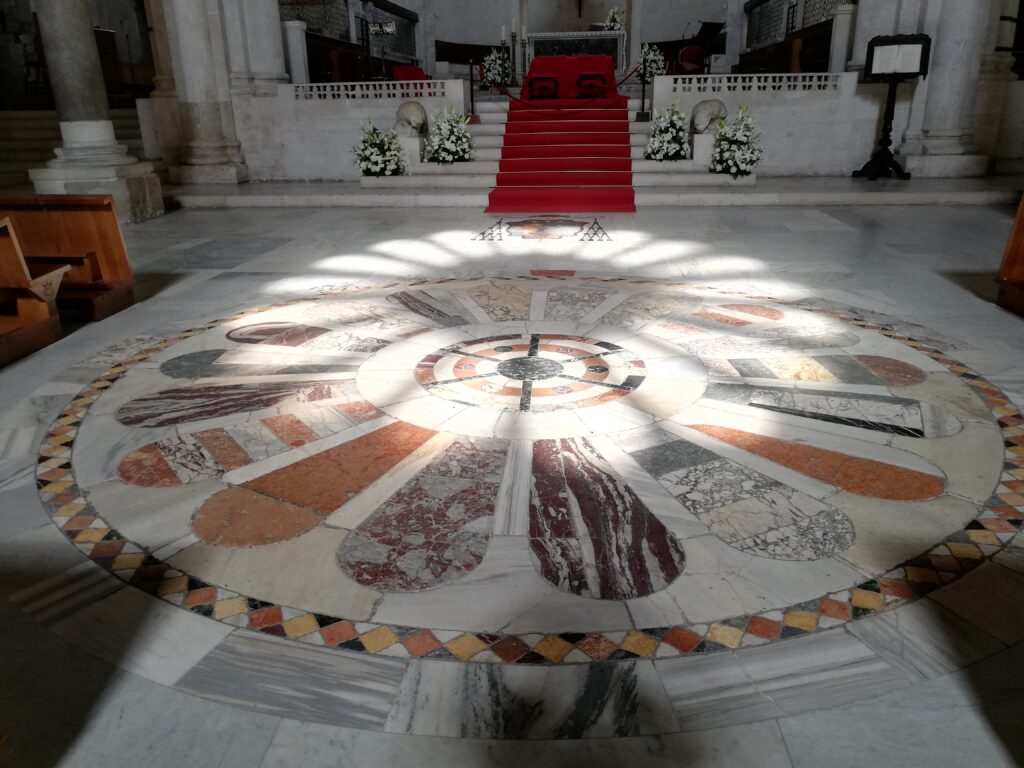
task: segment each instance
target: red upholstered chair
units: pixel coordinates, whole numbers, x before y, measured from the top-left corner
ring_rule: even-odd
[[[407,65],[394,65],[392,69],[393,80],[398,81],[424,81],[428,79],[426,74],[423,69],[417,66]]]
[[[604,98],[607,94],[607,86],[604,75],[598,72],[581,72],[577,79],[577,83],[576,94],[578,98]]]
[[[528,91],[530,99],[554,99],[558,97],[558,78],[552,75],[544,74],[539,74],[530,77]]]

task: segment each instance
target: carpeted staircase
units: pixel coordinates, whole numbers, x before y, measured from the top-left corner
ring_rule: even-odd
[[[537,101],[513,100],[510,104],[495,189],[490,192],[488,212],[505,213],[634,212],[635,208],[633,182],[631,170],[629,121],[626,96],[588,100],[562,99]]]

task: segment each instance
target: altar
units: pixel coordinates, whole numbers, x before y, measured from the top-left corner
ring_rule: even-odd
[[[599,30],[601,31],[531,33],[527,35],[529,56],[531,60],[538,56],[575,56],[583,54],[609,55],[613,58],[615,71],[622,72],[625,67],[625,42],[626,36],[624,30]]]

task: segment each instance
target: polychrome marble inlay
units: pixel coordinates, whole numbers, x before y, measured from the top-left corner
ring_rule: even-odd
[[[256,309],[155,344],[91,383],[60,415],[41,451],[37,483],[58,527],[93,562],[156,597],[221,622],[310,644],[403,657],[530,664],[573,663],[682,655],[748,646],[818,632],[914,599],[976,567],[1018,532],[1024,518],[1022,418],[995,387],[938,349],[857,314],[667,283],[555,273],[512,278],[443,280],[338,293]]]

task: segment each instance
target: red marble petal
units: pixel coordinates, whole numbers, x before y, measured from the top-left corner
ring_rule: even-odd
[[[945,488],[945,481],[942,477],[888,464],[870,459],[856,457],[807,445],[720,426],[704,425],[690,425],[693,429],[753,454],[849,492],[868,497],[905,501],[929,499],[941,495]]]
[[[118,475],[124,482],[139,486],[152,487],[168,487],[180,485],[181,481],[170,465],[161,454],[156,445],[151,443],[128,455],[121,463],[118,470]]]
[[[300,505],[324,514],[330,514],[382,476],[399,462],[437,433],[404,423],[398,422],[269,473],[245,484],[245,487],[274,498]]]
[[[927,375],[924,371],[917,367],[901,361],[885,357],[866,355],[854,355],[854,358],[864,365],[888,385],[898,387],[915,385],[924,381]]]
[[[530,542],[535,561],[543,578],[569,593],[608,599],[627,599],[646,596],[665,588],[681,574],[684,561],[683,548],[627,485],[616,476],[586,439],[538,440],[534,444],[530,521]]]
[[[285,503],[244,488],[230,488],[216,494],[203,504],[193,521],[193,533],[201,540],[211,544],[230,547],[246,547],[270,544],[291,539],[313,528],[323,520],[322,516],[307,508]]]

